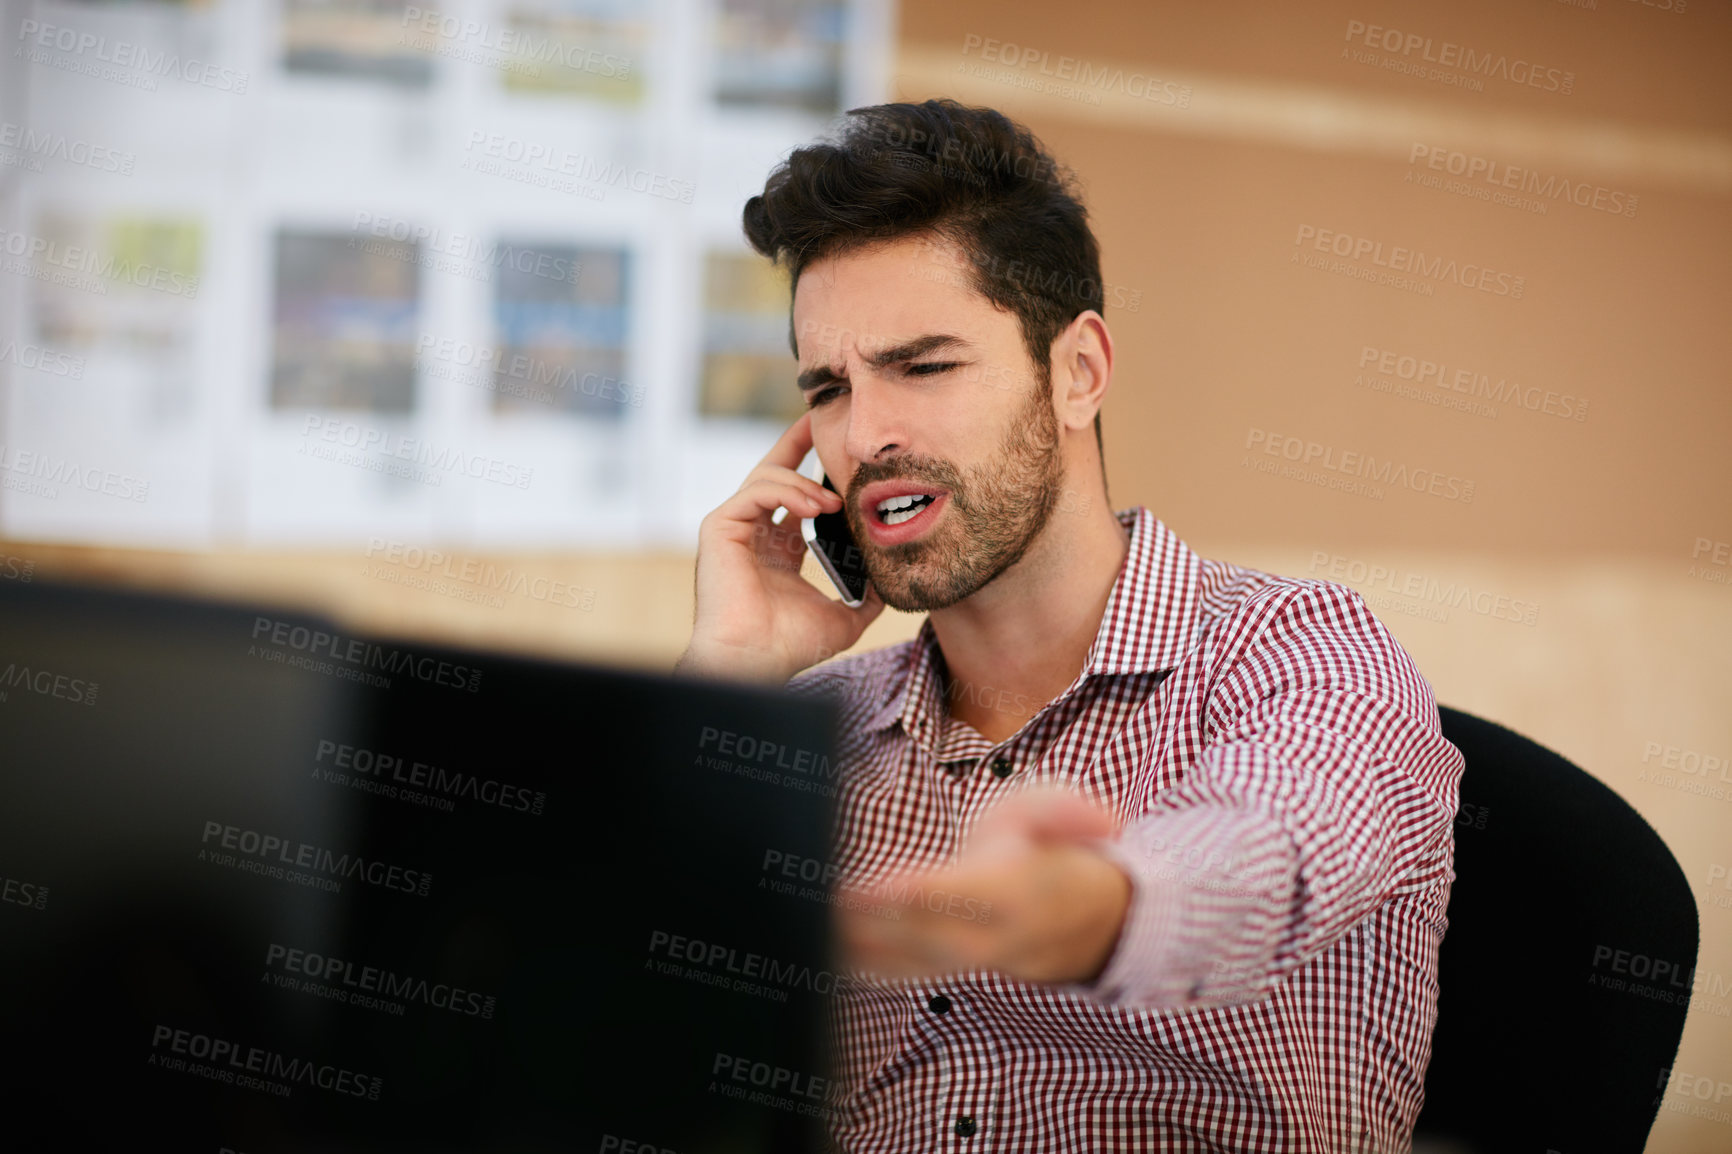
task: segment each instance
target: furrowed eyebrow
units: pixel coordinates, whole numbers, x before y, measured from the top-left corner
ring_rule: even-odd
[[[866,357],[866,362],[875,368],[881,368],[939,350],[965,347],[969,343],[960,337],[950,334],[927,334]]]
[[[837,374],[827,364],[802,371],[797,378],[798,387],[802,393],[809,392],[817,388],[845,379]]]
[[[867,356],[865,360],[873,368],[882,368],[936,351],[969,347],[969,342],[954,334],[927,334]],[[846,379],[827,365],[820,365],[800,372],[797,385],[804,392]]]

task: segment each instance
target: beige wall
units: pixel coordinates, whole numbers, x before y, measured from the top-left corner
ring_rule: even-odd
[[[1554,2],[1401,5],[1237,3],[1156,6],[1117,1],[1082,8],[959,0],[905,10],[896,92],[993,104],[1025,120],[1082,176],[1105,255],[1105,279],[1137,308],[1108,308],[1119,361],[1105,429],[1114,504],[1146,504],[1204,554],[1303,577],[1381,569],[1434,592],[1470,589],[1468,605],[1392,601],[1366,580],[1353,580],[1420,663],[1443,701],[1500,721],[1564,753],[1627,798],[1673,846],[1701,901],[1703,974],[1732,976],[1732,889],[1707,884],[1714,866],[1732,867],[1732,783],[1710,799],[1652,780],[1654,746],[1732,759],[1732,488],[1725,463],[1732,432],[1732,263],[1732,15],[1701,0],[1676,13],[1628,0],[1599,0],[1593,10]],[[495,607],[402,587],[360,553],[170,555],[10,542],[4,551],[34,561],[37,571],[316,608],[375,631],[646,665],[671,665],[690,626],[690,555],[492,557],[596,590],[592,611],[550,607],[519,595]],[[1490,80],[1483,92],[1407,78],[1342,55],[1348,21],[1382,24],[1575,73],[1568,96]],[[1549,200],[1543,215],[1409,183],[1413,144],[1435,145],[1639,198],[1633,218]],[[1296,263],[1300,226],[1346,233],[1523,277],[1522,299],[1436,282],[1429,297]],[[1489,417],[1433,405],[1431,384],[1416,399],[1354,383],[1366,346],[1440,362],[1588,403],[1580,421],[1497,402]],[[1472,502],[1396,488],[1376,499],[1253,470],[1247,440],[1285,437],[1473,484]],[[1031,88],[1040,64],[1014,69],[981,61],[987,39],[1065,56],[1190,87],[1185,108],[1102,92],[1100,103]],[[1678,1067],[1732,1083],[1732,999],[1701,994],[1693,1008]],[[1663,1110],[1648,1149],[1666,1153],[1732,1149],[1732,1123]],[[889,614],[868,633],[868,646],[912,634],[915,619]]]

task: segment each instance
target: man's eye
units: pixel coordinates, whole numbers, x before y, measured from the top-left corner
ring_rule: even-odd
[[[842,393],[839,386],[827,386],[807,396],[807,403],[809,408],[819,406],[827,403]]]
[[[908,365],[907,371],[911,375],[931,375],[944,372],[957,367],[957,362],[927,362]]]

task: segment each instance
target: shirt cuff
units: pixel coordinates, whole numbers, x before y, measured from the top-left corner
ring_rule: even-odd
[[[1107,1004],[1178,1010],[1262,996],[1279,929],[1276,889],[1284,877],[1291,888],[1292,856],[1259,820],[1248,813],[1195,810],[1163,814],[1127,828],[1118,840],[1100,843],[1098,850],[1128,876],[1133,890],[1120,935],[1108,962],[1094,982],[1067,985],[1070,991]]]

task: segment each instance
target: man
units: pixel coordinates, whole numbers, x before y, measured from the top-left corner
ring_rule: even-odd
[[[1145,509],[1109,511],[1097,417],[1114,372],[1095,241],[1071,184],[1027,131],[991,111],[930,102],[855,110],[838,140],[795,151],[744,209],[747,237],[792,274],[792,335],[807,411],[700,530],[694,635],[682,669],[779,683],[854,642],[886,604],[930,614],[915,641],[829,663],[791,683],[840,702],[842,769],[836,863],[848,889],[889,896],[895,917],[849,901],[837,924],[857,979],[837,1002],[840,1086],[831,1131],[845,1149],[863,1151],[1380,1151],[1409,1149],[1435,1020],[1437,949],[1445,928],[1461,755],[1441,737],[1434,697],[1408,657],[1351,590],[1201,560]],[[797,517],[844,509],[873,583],[865,604],[852,610],[801,579],[772,515],[781,506]],[[794,471],[812,446],[841,498]]]

